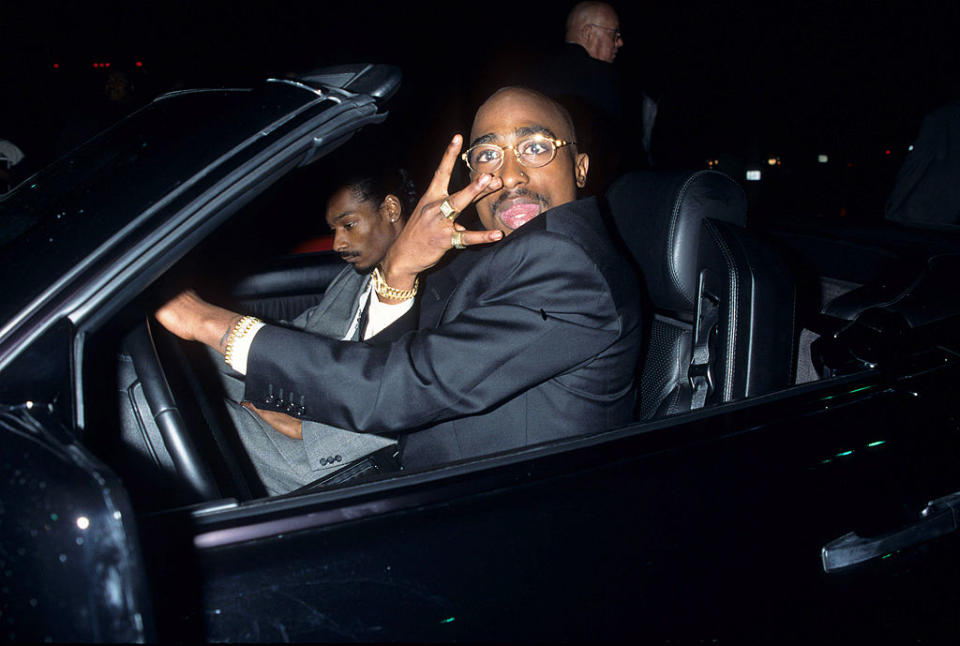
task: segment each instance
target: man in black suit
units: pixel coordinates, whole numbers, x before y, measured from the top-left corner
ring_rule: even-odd
[[[630,265],[615,249],[593,198],[577,200],[577,189],[585,184],[590,159],[577,151],[573,127],[565,110],[542,94],[519,88],[502,88],[476,112],[469,149],[462,156],[471,171],[471,185],[449,196],[447,186],[463,142],[455,135],[427,191],[376,272],[376,296],[387,304],[413,297],[423,275],[418,328],[400,335],[393,329],[390,341],[358,343],[318,339],[297,331],[266,325],[213,306],[187,291],[157,311],[157,320],[182,338],[199,340],[225,353],[233,367],[246,373],[246,398],[263,413],[311,419],[362,432],[398,434],[405,468],[426,467],[618,426],[631,421],[635,400],[634,376],[641,338],[638,283]],[[457,213],[474,203],[485,231],[466,231],[454,221]],[[429,271],[452,247],[457,255],[443,269]],[[274,426],[296,438],[296,422]]]

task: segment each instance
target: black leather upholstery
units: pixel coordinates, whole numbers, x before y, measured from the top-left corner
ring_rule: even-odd
[[[332,252],[289,257],[278,260],[269,267],[237,281],[231,288],[231,297],[241,311],[272,321],[289,321],[311,307],[320,303],[325,289],[336,276],[346,265],[339,255]]]
[[[793,374],[795,301],[793,281],[775,252],[744,229],[748,202],[741,188],[726,175],[713,171],[629,173],[610,187],[607,197],[615,224],[643,273],[654,312],[649,343],[641,372],[640,418],[648,419],[758,394],[791,384]]]
[[[695,307],[697,280],[697,250],[700,234],[700,224],[704,216],[744,226],[746,217],[747,201],[742,189],[726,175],[713,171],[681,172],[636,172],[622,177],[610,187],[607,196],[617,227],[646,279],[650,297],[657,309],[674,312],[690,318]]]
[[[277,261],[270,267],[236,282],[232,289],[233,297],[240,300],[260,298],[266,295],[275,296],[296,295],[306,293],[320,293],[347,264],[336,254],[331,252],[300,256],[287,257]]]

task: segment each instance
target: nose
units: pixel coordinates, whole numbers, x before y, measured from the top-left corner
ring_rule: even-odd
[[[520,164],[515,154],[511,151],[507,151],[504,157],[503,167],[499,170],[504,189],[510,189],[518,185],[525,184],[528,180],[525,167]]]
[[[334,251],[340,252],[344,251],[348,248],[346,237],[340,229],[335,230],[333,246]]]

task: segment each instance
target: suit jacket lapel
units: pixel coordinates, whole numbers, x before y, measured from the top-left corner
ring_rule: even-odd
[[[299,317],[293,323],[302,325],[305,331],[331,338],[343,338],[350,326],[356,313],[357,297],[371,277],[366,274],[359,274],[351,267],[347,267],[333,281],[326,292],[322,301],[305,316]]]

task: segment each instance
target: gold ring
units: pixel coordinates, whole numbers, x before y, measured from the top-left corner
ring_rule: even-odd
[[[452,247],[458,249],[462,249],[466,248],[462,241],[462,231],[454,231],[451,235],[451,241]]]
[[[447,199],[444,199],[440,206],[440,211],[443,217],[449,220],[453,220],[457,217],[458,213],[450,203]]]

